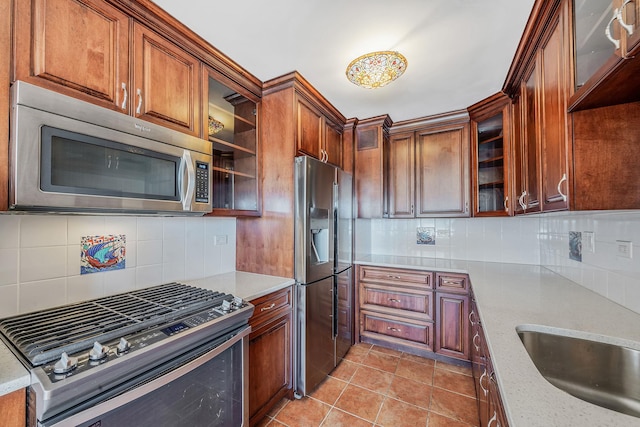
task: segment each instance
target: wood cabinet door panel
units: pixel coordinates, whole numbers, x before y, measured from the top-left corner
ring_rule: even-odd
[[[559,19],[554,30],[540,53],[540,69],[541,75],[539,100],[541,108],[541,132],[540,136],[541,152],[542,210],[555,210],[568,208],[567,199],[561,191],[566,195],[568,186],[567,176],[568,172],[567,156],[568,150],[567,134],[566,89],[569,85],[566,81],[565,53],[563,39],[563,20]]]
[[[327,162],[341,168],[343,163],[342,159],[343,147],[343,133],[329,123],[325,123],[325,149],[327,160]]]
[[[250,336],[249,349],[249,403],[250,425],[254,425],[258,423],[273,405],[279,401],[291,386],[291,312],[253,331]]]
[[[389,189],[388,198],[390,218],[414,218],[415,180],[415,143],[413,132],[408,134],[401,134],[390,136],[389,149],[388,183]]]
[[[25,389],[20,389],[10,393],[0,396],[0,425],[4,427],[24,427],[27,423],[27,416],[26,412],[27,402]]]
[[[446,294],[442,293],[436,293],[436,325],[437,323],[435,349],[436,353],[467,360],[469,359],[468,336],[468,331],[469,297],[465,295]]]
[[[539,116],[536,86],[538,78],[537,73],[537,66],[531,70],[528,78],[522,82],[521,91],[521,113],[522,117],[521,124],[522,128],[523,180],[525,194],[518,197],[522,201],[526,207],[525,211],[529,213],[540,210],[539,187],[538,162],[540,157],[538,152]]]
[[[469,174],[468,170],[469,154],[469,135],[468,126],[456,129],[436,132],[430,131],[418,132],[416,136],[416,217],[445,215],[452,216],[468,216]]]
[[[136,23],[134,29],[135,36],[134,43],[134,82],[132,86],[136,91],[130,95],[136,99],[131,101],[135,116],[146,120],[164,125],[195,136],[200,136],[201,127],[200,120],[200,64],[198,60],[152,31]]]
[[[297,98],[296,104],[297,114],[297,124],[296,145],[297,151],[314,157],[318,159],[321,146],[322,136],[322,115],[314,108],[300,98]]]
[[[16,29],[16,50],[22,53],[15,58],[16,78],[22,80],[42,85],[53,84],[58,86],[57,90],[64,92],[69,89],[81,94],[82,99],[113,109],[122,111],[124,92],[122,85],[126,85],[129,94],[129,18],[117,9],[102,1],[88,0],[60,0],[56,1],[36,0],[31,8],[31,2],[25,1],[19,2]],[[127,112],[127,104],[123,107]]]

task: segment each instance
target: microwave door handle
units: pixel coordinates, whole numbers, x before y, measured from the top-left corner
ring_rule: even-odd
[[[181,198],[184,211],[190,211],[192,203],[195,187],[195,171],[189,150],[184,152],[181,161],[179,173],[182,180],[180,187],[181,193]],[[183,191],[185,187],[185,177],[187,182],[186,191]]]

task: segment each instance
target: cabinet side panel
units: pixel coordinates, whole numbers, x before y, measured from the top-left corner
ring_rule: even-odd
[[[295,144],[293,140],[294,130],[293,94],[291,89],[272,93],[264,97],[262,102],[263,124],[260,129],[261,138],[260,169],[262,192],[263,213],[261,218],[237,218],[237,241],[236,270],[287,277],[294,277],[294,229],[293,218],[294,196],[294,168]]]
[[[10,98],[9,93],[11,76],[10,76],[11,42],[12,1],[8,0],[2,0],[0,3],[0,52],[6,53],[0,56],[0,211],[5,211],[8,207],[8,198],[9,162],[8,155],[9,125]]]
[[[574,197],[572,210],[640,209],[640,180],[637,173],[640,168],[640,158],[637,151],[640,146],[640,102],[582,111],[573,113],[574,139]]]

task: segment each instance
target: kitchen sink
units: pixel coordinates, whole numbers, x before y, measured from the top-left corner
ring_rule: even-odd
[[[556,387],[584,401],[622,413],[640,418],[640,350],[613,344],[565,335],[534,330],[529,326],[518,326],[516,330],[531,359],[543,377]]]

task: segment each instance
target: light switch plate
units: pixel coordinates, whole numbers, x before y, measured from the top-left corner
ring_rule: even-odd
[[[595,253],[595,233],[590,231],[584,231],[586,232],[582,232],[582,246],[583,252],[588,253]]]
[[[214,238],[214,244],[217,245],[224,245],[228,244],[228,236],[226,235],[216,235]]]
[[[632,242],[630,241],[624,241],[616,240],[617,252],[618,257],[631,259],[632,257]]]

